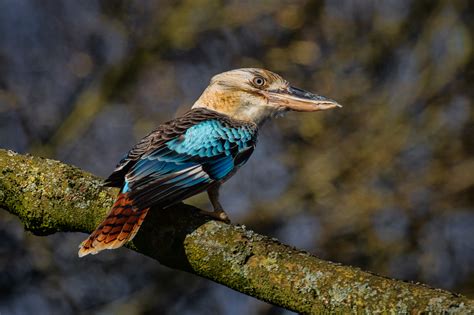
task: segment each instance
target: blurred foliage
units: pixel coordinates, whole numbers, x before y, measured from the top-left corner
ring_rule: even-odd
[[[106,177],[121,156],[139,139],[158,124],[188,109],[215,73],[247,66],[263,67],[278,72],[295,85],[334,99],[345,106],[342,110],[318,114],[291,114],[264,127],[258,148],[249,162],[224,188],[224,204],[235,221],[323,257],[398,278],[423,282],[474,296],[474,54],[474,7],[471,1],[227,1],[57,1],[6,1],[0,2],[0,146],[59,159]],[[47,313],[171,313],[190,314],[229,313],[277,314],[283,311],[195,277],[171,271],[123,249],[78,261],[75,248],[84,235],[57,235],[43,239],[24,234],[17,220],[0,212],[0,314]],[[205,197],[193,198],[194,204],[207,205]]]

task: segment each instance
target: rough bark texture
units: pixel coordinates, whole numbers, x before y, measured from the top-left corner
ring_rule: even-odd
[[[343,312],[382,312],[399,313],[420,312],[468,314],[474,312],[474,302],[462,296],[423,285],[404,282],[375,275],[355,268],[321,260],[307,253],[290,247],[270,238],[255,233],[242,226],[235,226],[217,222],[197,213],[195,207],[180,205],[166,211],[152,210],[130,248],[155,259],[169,267],[184,270],[212,280],[249,295],[300,313]],[[44,158],[20,155],[10,151],[0,150],[0,207],[19,217],[26,229],[37,235],[47,235],[60,231],[64,232],[73,231],[91,232],[106,214],[118,191],[110,188],[102,188],[100,179],[77,168]]]

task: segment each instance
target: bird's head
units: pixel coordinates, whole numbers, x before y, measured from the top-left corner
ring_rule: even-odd
[[[260,125],[267,119],[290,110],[304,112],[310,112],[342,107],[338,103],[330,99],[293,87],[279,75],[267,70],[254,68],[245,68],[224,72],[214,76],[209,85],[193,106],[193,108],[204,107],[227,115],[235,119],[250,121]]]

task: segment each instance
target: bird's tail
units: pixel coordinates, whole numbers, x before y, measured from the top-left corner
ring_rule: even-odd
[[[78,253],[79,257],[82,257],[89,254],[96,254],[105,249],[114,249],[120,247],[135,236],[139,229],[149,209],[150,208],[140,209],[133,207],[132,200],[128,198],[128,193],[119,193],[119,194],[110,212],[107,217],[87,239],[80,244]]]

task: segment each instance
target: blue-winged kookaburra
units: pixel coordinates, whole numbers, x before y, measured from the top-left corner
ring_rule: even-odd
[[[97,253],[102,250],[118,248],[135,236],[151,207],[165,211],[169,207],[199,193],[206,191],[215,211],[208,214],[219,220],[230,221],[219,201],[219,187],[230,177],[248,160],[256,145],[258,129],[266,120],[290,110],[304,112],[310,112],[335,108],[341,106],[334,101],[291,86],[280,76],[267,70],[251,68],[228,71],[214,76],[209,85],[187,113],[161,125],[135,145],[119,163],[115,170],[105,181],[105,186],[120,187],[120,192],[108,216],[88,238],[80,245],[79,256]]]

